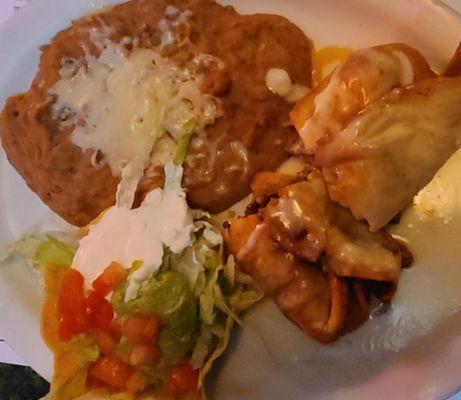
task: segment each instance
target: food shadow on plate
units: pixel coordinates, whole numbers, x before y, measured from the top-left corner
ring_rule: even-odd
[[[292,328],[270,301],[264,301],[245,321],[245,325],[235,329],[230,345],[230,350],[219,360],[210,376],[208,390],[210,399],[229,399],[282,398],[287,400],[332,399],[358,398],[353,389],[362,385],[366,386],[373,380],[379,380],[391,369],[395,381],[418,378],[414,372],[422,370],[421,366],[437,365],[437,359],[447,359],[441,355],[450,352],[461,326],[461,313],[453,316],[426,335],[399,352],[389,349],[383,352],[365,352],[346,349],[353,343],[349,334],[330,350],[306,337],[299,337],[299,332]],[[278,328],[268,331],[269,326],[260,326],[257,331],[253,326],[261,321],[261,316],[270,312],[274,314],[270,321]],[[437,366],[428,380],[421,384],[421,392],[427,391],[440,377]],[[303,357],[293,356],[294,350],[298,346],[304,347]],[[286,342],[275,348],[277,340]],[[382,393],[382,399],[389,398],[387,393]],[[294,331],[289,335],[285,335],[286,331]],[[286,356],[280,353],[288,349]],[[453,374],[460,372],[453,369]]]
[[[453,349],[458,345],[456,332],[461,331],[461,316],[458,312],[461,304],[461,296],[458,288],[459,276],[456,249],[456,238],[461,236],[461,216],[454,213],[450,221],[433,216],[423,216],[416,208],[409,208],[393,231],[407,240],[416,258],[415,265],[403,274],[395,300],[387,311],[374,317],[358,330],[327,346],[319,344],[307,337],[285,318],[274,304],[267,299],[246,315],[243,326],[236,328],[230,344],[231,350],[221,359],[209,382],[210,399],[232,399],[281,398],[289,400],[330,399],[357,399],[365,394],[355,393],[355,388],[366,387],[372,390],[380,384],[385,387],[388,381],[395,382],[390,389],[398,398],[405,390],[405,382],[409,379],[420,379],[419,392],[432,399],[430,392],[436,384],[449,394],[450,387],[443,388],[444,377],[441,373],[441,365],[436,360],[454,358],[456,353]],[[459,362],[453,361],[453,374],[459,374]],[[379,395],[388,400],[390,391]],[[372,399],[377,399],[375,390]]]

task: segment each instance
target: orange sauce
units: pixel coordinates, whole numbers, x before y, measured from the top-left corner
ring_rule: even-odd
[[[351,54],[353,50],[349,48],[340,46],[327,46],[313,52],[313,70],[312,74],[314,83],[316,85],[330,73],[339,63],[343,61]]]

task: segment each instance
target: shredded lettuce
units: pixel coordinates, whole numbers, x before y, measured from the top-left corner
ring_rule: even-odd
[[[240,312],[244,311],[250,308],[264,297],[264,295],[261,289],[249,289],[245,290],[241,286],[239,290],[238,290],[229,297],[229,301],[231,308]]]
[[[61,266],[65,267],[69,267],[72,263],[74,256],[75,252],[73,248],[67,245],[50,235],[47,235],[47,240],[40,243],[37,248],[34,255],[34,261],[40,265],[52,264]]]
[[[196,254],[201,266],[207,270],[214,270],[220,267],[221,263],[222,263],[219,252],[211,247],[209,243],[202,237],[197,243],[197,250]]]
[[[239,313],[247,309],[263,298],[263,293],[254,283],[251,277],[242,273],[237,270],[234,257],[230,255],[224,263],[222,234],[211,222],[210,216],[206,213],[197,213],[193,216],[200,219],[195,221],[197,240],[194,245],[196,249],[196,257],[200,266],[194,288],[194,292],[199,300],[200,326],[200,333],[192,354],[191,361],[195,368],[210,366],[213,360],[221,355],[227,345],[231,331],[233,321],[240,322]]]
[[[170,108],[169,113],[165,117],[165,128],[175,140],[179,140],[184,135],[196,132],[200,129],[199,120],[200,116],[191,108],[191,103],[187,100],[183,99],[179,102],[174,107]]]
[[[129,278],[117,288],[112,297],[112,302],[119,316],[126,314],[158,314],[163,322],[159,336],[158,343],[163,355],[162,363],[166,365],[174,364],[190,356],[194,368],[200,368],[208,363],[212,357],[218,357],[224,350],[229,338],[233,321],[240,323],[239,313],[253,305],[263,297],[262,291],[255,286],[251,278],[237,270],[233,256],[229,256],[225,263],[223,253],[223,240],[220,232],[211,222],[208,214],[193,215],[202,219],[195,221],[194,242],[179,255],[173,253],[165,249],[162,265],[156,274],[142,283],[135,299],[124,301]],[[136,266],[132,266],[130,273],[136,270]],[[175,181],[173,176],[169,181]]]
[[[74,247],[57,239],[53,235],[36,232],[28,232],[19,239],[8,246],[0,256],[0,262],[6,260],[10,257],[21,257],[28,265],[31,268],[43,269],[46,264],[52,264],[66,267],[71,266],[75,251]]]
[[[210,371],[214,363],[224,352],[227,347],[229,342],[234,321],[229,316],[222,327],[222,334],[210,354],[206,358],[204,362],[195,366],[196,368],[200,368],[198,385],[200,389],[200,399],[206,399],[204,381],[206,376]]]
[[[224,296],[219,285],[215,284],[213,288],[213,298],[215,306],[224,313],[239,323],[242,324],[241,320],[239,318],[235,312],[229,306],[226,301],[227,300]]]
[[[212,362],[221,355],[227,345],[231,332],[233,321],[241,323],[238,314],[252,306],[263,298],[263,293],[254,283],[251,277],[236,270],[235,260],[231,254],[224,264],[223,259],[223,241],[218,229],[207,220],[195,222],[199,236],[195,245],[197,249],[197,255],[200,265],[194,291],[199,300],[200,324],[200,334],[196,342],[191,358],[192,365],[196,368],[210,368]],[[207,218],[206,214],[203,218]]]
[[[173,161],[175,165],[182,165],[186,157],[188,152],[191,135],[190,133],[186,134],[183,134],[179,140],[177,149]]]
[[[175,192],[184,193],[181,184],[182,179],[183,175],[183,167],[179,166],[172,163],[167,163],[164,168],[165,174],[164,193],[169,192]]]
[[[235,260],[233,255],[232,254],[228,256],[226,263],[224,267],[224,274],[231,287],[234,288],[235,284]]]
[[[198,220],[200,221],[195,221],[194,225],[195,227],[195,231],[202,231],[203,238],[207,241],[210,246],[214,247],[219,246],[223,244],[223,239],[221,234],[216,227],[209,222],[205,220]]]
[[[210,326],[206,325],[202,325],[201,331],[193,351],[191,358],[191,363],[194,368],[200,368],[204,363],[206,359],[210,352],[213,341],[213,334]]]
[[[200,315],[201,319],[204,323],[209,325],[213,324],[215,315],[214,310],[214,306],[215,306],[214,302],[213,289],[213,283],[208,282],[199,297],[200,309]]]
[[[45,239],[44,235],[36,233],[27,233],[20,238],[6,247],[0,254],[0,262],[5,261],[11,257],[18,255],[24,258],[31,267],[35,267],[34,256],[36,251],[41,242]]]
[[[193,218],[197,223],[203,220],[208,220],[211,218],[211,214],[208,212],[201,209],[193,209],[192,212]]]

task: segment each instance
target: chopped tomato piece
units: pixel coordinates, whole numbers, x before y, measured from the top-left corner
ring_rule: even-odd
[[[192,367],[187,363],[181,363],[172,367],[169,372],[166,378],[165,384],[165,388],[168,394],[175,396],[183,395],[191,393],[197,391],[198,377],[198,371],[192,369]]]
[[[155,343],[157,338],[160,326],[160,320],[158,316],[154,315],[131,315],[124,320],[122,324],[122,334],[124,335],[135,344],[147,344],[147,345]]]
[[[63,317],[70,315],[80,315],[85,313],[86,306],[85,303],[84,280],[83,276],[76,269],[68,269],[68,270],[63,277],[58,295],[58,314]]]
[[[58,332],[60,340],[67,341],[71,339],[75,334],[85,332],[87,329],[87,322],[85,314],[78,316],[72,316],[61,317],[59,321],[59,325]]]
[[[90,381],[98,380],[113,388],[120,389],[126,388],[127,383],[132,373],[131,367],[113,355],[104,355],[98,359],[95,363],[92,364],[88,371],[88,378]]]
[[[99,349],[102,354],[108,354],[113,351],[117,344],[117,340],[110,334],[110,332],[102,330],[95,330],[92,332],[92,336],[97,344]]]
[[[111,303],[107,300],[96,293],[92,291],[87,299],[88,315],[89,323],[92,327],[103,330],[109,330],[111,326],[114,315],[113,307]]]
[[[58,329],[59,339],[63,341],[66,341],[70,340],[75,333],[75,327],[73,323],[67,319],[60,319]]]
[[[140,371],[137,371],[133,372],[128,381],[126,387],[127,391],[134,394],[137,393],[141,392],[147,389],[149,385],[149,380],[147,376],[141,372]]]
[[[157,363],[160,359],[161,355],[160,349],[154,345],[150,345],[138,344],[133,347],[130,356],[130,364],[134,366],[144,366],[153,365]]]
[[[84,278],[79,272],[73,269],[68,269],[62,280],[61,285],[59,289],[57,302],[58,316],[60,317],[59,330],[59,335],[61,340],[68,340],[75,334],[85,331],[87,327],[86,308],[86,304],[84,286]]]
[[[101,381],[95,377],[87,374],[86,383],[86,387],[94,389],[95,388],[102,388],[106,385]]]
[[[110,329],[109,330],[112,336],[118,341],[119,341],[122,335],[121,329],[121,325],[114,319],[111,323]]]
[[[114,262],[109,265],[97,279],[93,281],[92,286],[95,291],[100,297],[104,297],[116,288],[127,275],[127,270],[119,264]]]

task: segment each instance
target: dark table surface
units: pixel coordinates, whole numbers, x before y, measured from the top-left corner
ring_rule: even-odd
[[[27,367],[5,364],[0,362],[0,400],[37,400],[46,395],[49,389],[49,384],[32,370],[31,368]]]

